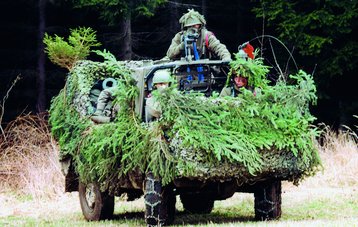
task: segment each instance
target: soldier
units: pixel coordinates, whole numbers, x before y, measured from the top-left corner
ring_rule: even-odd
[[[167,70],[157,70],[154,74],[152,82],[155,89],[156,89],[160,92],[164,89],[168,87],[171,80],[171,76],[169,71]],[[151,121],[154,118],[159,118],[161,115],[162,111],[159,103],[154,96],[150,95],[148,99],[147,97],[146,104],[146,109],[147,121]]]
[[[256,91],[254,87],[250,86],[248,86],[248,82],[249,78],[241,75],[239,75],[234,71],[232,72],[231,83],[232,81],[231,86],[225,86],[222,90],[220,94],[220,96],[231,96],[236,97],[240,92],[240,88],[244,88],[248,89],[253,92],[256,97]],[[248,42],[245,43],[239,46],[239,54],[238,52],[239,57],[248,60],[248,58],[253,59],[255,58],[254,53],[254,47]]]
[[[239,75],[235,75],[232,80],[234,80],[231,82],[233,82],[231,86],[225,86],[222,90],[220,94],[220,96],[231,96],[235,97],[240,93],[240,89],[243,88],[245,88],[253,91],[253,88],[249,87],[248,84],[248,78]]]
[[[205,28],[206,22],[205,18],[200,14],[192,9],[185,14],[180,18],[179,22],[181,25],[182,31],[178,32],[172,40],[171,44],[167,52],[167,57],[172,60],[179,59],[184,56],[185,48],[184,37],[189,34],[196,35],[197,39],[195,43],[196,45],[197,51],[200,59],[207,58],[211,59],[218,58],[224,61],[231,61],[231,56],[225,45],[220,43],[220,41],[215,37],[213,33],[209,31]]]
[[[105,89],[101,91],[98,97],[98,99],[95,113],[91,116],[91,120],[97,123],[105,123],[110,122],[112,115],[112,108],[119,110],[118,109],[117,107],[113,107],[112,103],[115,97],[114,98],[114,93],[117,88],[118,87],[113,86]]]

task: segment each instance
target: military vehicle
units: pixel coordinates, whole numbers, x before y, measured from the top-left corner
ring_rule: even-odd
[[[221,166],[198,167],[193,174],[180,173],[170,183],[162,184],[161,176],[157,176],[150,171],[145,172],[134,169],[107,181],[104,187],[101,183],[103,179],[84,180],[77,170],[81,167],[78,162],[81,158],[81,151],[74,148],[75,152],[61,156],[61,161],[66,179],[66,192],[78,191],[83,215],[86,220],[94,221],[112,218],[114,210],[114,197],[127,193],[128,200],[133,200],[144,195],[145,205],[145,220],[148,225],[168,225],[174,221],[176,196],[179,195],[185,211],[192,213],[210,213],[214,206],[214,201],[230,198],[236,192],[242,192],[253,193],[255,198],[255,219],[260,220],[278,219],[281,215],[281,180],[294,180],[301,177],[309,166],[302,164],[292,152],[284,151],[277,151],[262,153],[264,161],[262,171],[254,174],[242,170],[242,166],[232,163],[223,163],[221,171]],[[218,60],[204,60],[193,61],[182,60],[174,61],[130,61],[121,63],[131,70],[130,76],[135,80],[139,95],[135,96],[135,112],[143,123],[150,124],[145,107],[147,97],[153,90],[152,80],[155,71],[166,69],[171,72],[176,82],[177,89],[184,94],[194,92],[205,94],[200,98],[212,96],[215,92],[220,92],[227,82],[228,74],[230,68],[229,63]],[[93,100],[94,90],[103,90],[103,87],[110,87],[115,85],[114,80],[119,76],[111,75],[100,75],[89,75],[93,84],[87,85],[90,89],[77,90],[73,96],[67,95],[62,97],[68,97],[81,118],[86,118],[90,125],[96,125],[89,118],[96,108],[96,95]],[[79,77],[75,80],[69,76],[64,94],[70,90],[74,83],[80,83],[87,77]],[[77,136],[78,133],[85,134],[92,133],[88,130],[81,132],[71,129],[64,129],[71,136]],[[92,67],[91,60],[78,63],[82,67]],[[280,167],[271,161],[276,158],[280,160]],[[199,75],[205,79],[198,80]],[[112,124],[109,122],[100,125]],[[71,128],[73,125],[64,125]],[[162,136],[163,140],[169,139]],[[122,167],[114,166],[113,169]]]

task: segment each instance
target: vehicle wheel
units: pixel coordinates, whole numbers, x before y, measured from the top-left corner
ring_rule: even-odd
[[[255,201],[255,219],[258,220],[272,220],[279,219],[281,216],[281,181],[277,181],[265,182],[256,189],[254,193]]]
[[[105,192],[101,192],[98,183],[88,183],[90,184],[79,183],[79,195],[82,212],[86,220],[91,221],[96,221],[100,220],[109,219],[113,216],[114,208],[114,196],[110,196]]]
[[[209,214],[212,210],[214,206],[214,200],[209,198],[204,194],[197,193],[195,194],[181,194],[180,197],[182,203],[185,211],[189,212],[190,213],[205,214]]]
[[[146,223],[150,226],[155,226],[168,225],[172,223],[174,219],[175,211],[175,206],[176,198],[173,191],[173,187],[170,185],[163,187],[160,180],[155,178],[152,173],[148,173],[146,177],[145,184],[145,191],[144,195],[145,203],[145,215]]]

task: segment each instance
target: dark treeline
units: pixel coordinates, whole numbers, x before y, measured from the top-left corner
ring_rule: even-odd
[[[262,6],[259,1],[249,1],[239,0],[235,1],[223,0],[219,1],[197,0],[188,1],[182,0],[171,0],[160,6],[154,12],[154,16],[150,17],[137,15],[132,15],[130,23],[131,39],[131,51],[128,56],[128,48],[124,45],[123,25],[129,22],[122,20],[111,24],[100,18],[100,13],[90,8],[75,8],[71,5],[71,1],[41,0],[1,0],[0,5],[0,28],[2,40],[0,50],[1,55],[0,68],[0,98],[5,95],[12,82],[19,74],[22,78],[15,86],[5,104],[5,113],[2,124],[8,122],[21,113],[34,112],[48,109],[52,97],[57,94],[64,84],[66,76],[66,71],[52,64],[43,54],[43,46],[40,42],[44,32],[51,35],[56,34],[67,38],[70,29],[80,26],[91,27],[97,31],[97,36],[102,45],[99,49],[107,49],[120,59],[126,59],[130,58],[135,60],[146,59],[159,59],[164,56],[174,34],[180,30],[178,20],[189,8],[193,8],[202,13],[207,21],[207,28],[212,31],[228,48],[231,53],[236,53],[239,45],[263,34],[272,35],[278,37],[279,33],[273,24],[267,26],[267,21],[257,17],[251,9]],[[353,79],[356,66],[339,75],[328,76],[324,78],[320,72],[320,59],[305,56],[296,51],[294,44],[282,40],[293,53],[299,68],[303,68],[309,73],[315,72],[315,79],[318,85],[319,104],[311,109],[318,118],[318,122],[323,122],[336,127],[343,125],[353,126],[358,124],[353,115],[357,113],[358,102]],[[251,42],[255,47],[262,48],[267,64],[274,66],[270,77],[274,78],[277,69],[271,48],[273,47],[276,59],[284,70],[289,59],[289,53],[275,40],[264,39],[261,47],[261,39],[256,39]],[[291,59],[288,66],[289,72],[295,73],[295,69]],[[90,59],[97,60],[96,56],[91,55]]]

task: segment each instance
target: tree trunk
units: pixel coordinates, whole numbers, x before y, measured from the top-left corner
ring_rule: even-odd
[[[347,130],[346,126],[349,125],[349,117],[347,115],[347,106],[349,106],[348,102],[341,100],[339,100],[339,124],[338,126],[340,130],[345,131]]]
[[[178,21],[179,21],[178,2],[178,0],[174,0],[170,2],[169,7],[170,18],[169,25],[169,32],[171,37],[174,37],[175,34],[181,30],[180,25]]]
[[[38,2],[39,22],[38,27],[39,25],[38,32],[38,64],[37,85],[37,102],[36,109],[37,107],[37,112],[44,112],[46,109],[46,102],[45,85],[46,81],[45,68],[45,56],[43,40],[45,31],[45,17],[46,1],[48,0],[39,0]]]
[[[208,1],[207,0],[203,0],[201,1],[202,9],[202,15],[204,15],[205,19],[207,17]]]
[[[131,21],[131,16],[130,14],[125,17],[122,20],[120,24],[121,28],[121,35],[122,33],[120,48],[121,52],[119,56],[119,59],[122,60],[131,60],[132,58],[132,40]]]

